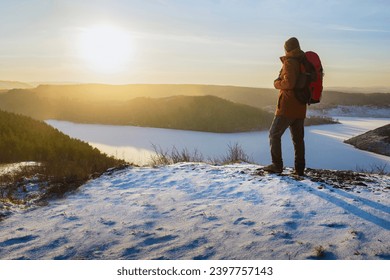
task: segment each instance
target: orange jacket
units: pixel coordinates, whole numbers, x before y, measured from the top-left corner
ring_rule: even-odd
[[[281,70],[278,78],[274,82],[274,87],[279,90],[278,101],[276,110],[275,115],[288,117],[294,119],[303,119],[306,117],[306,113],[307,105],[299,102],[296,98],[294,92],[294,88],[297,81],[300,70],[300,64],[298,59],[304,55],[304,52],[298,48],[286,53],[286,56],[280,58],[283,64],[282,70]]]

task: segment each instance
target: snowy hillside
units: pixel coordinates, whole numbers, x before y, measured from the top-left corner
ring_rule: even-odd
[[[336,116],[341,117],[354,117],[377,118],[388,118],[390,115],[390,107],[388,106],[379,107],[375,106],[347,106],[340,105],[336,106],[324,108],[326,109],[321,109],[321,107],[317,108],[313,106],[308,112],[308,115],[313,116],[325,116],[332,117]]]
[[[264,174],[258,165],[242,164],[216,166],[200,163],[182,163],[158,168],[146,167],[132,167],[109,173],[82,186],[79,190],[63,199],[55,200],[46,206],[17,211],[0,223],[0,259],[313,259],[390,259],[390,194],[390,177],[332,171],[310,170],[307,177],[295,178],[290,175],[291,170],[286,170],[282,176]]]

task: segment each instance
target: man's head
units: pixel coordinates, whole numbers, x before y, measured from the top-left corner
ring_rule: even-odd
[[[298,48],[300,49],[300,47],[298,39],[294,37],[292,37],[286,41],[284,46],[286,53]]]

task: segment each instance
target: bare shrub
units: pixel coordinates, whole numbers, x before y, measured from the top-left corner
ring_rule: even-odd
[[[218,157],[213,160],[214,163],[219,164],[226,164],[244,162],[249,162],[253,161],[250,158],[243,149],[238,143],[233,143],[235,144],[228,144],[228,148],[226,154],[218,158]]]
[[[325,252],[326,252],[323,246],[319,245],[321,246],[317,246],[314,248],[316,257],[319,258],[324,258],[325,256]]]
[[[356,170],[361,173],[365,173],[383,175],[388,175],[390,174],[387,170],[388,166],[385,162],[384,164],[371,164],[369,168],[365,168],[357,167]]]
[[[154,150],[154,154],[151,156],[151,160],[150,164],[154,166],[161,165],[167,165],[175,163],[184,162],[204,162],[203,156],[196,148],[192,153],[186,148],[179,150],[174,146],[173,146],[172,150],[164,150],[159,146],[152,144]]]
[[[39,181],[39,177],[41,177],[40,173],[42,173],[42,166],[38,165],[31,166],[20,166],[18,169],[11,172],[0,175],[0,199],[4,199],[6,198],[11,201],[15,200],[15,194],[20,191],[25,191],[25,186],[27,182]]]
[[[203,155],[196,149],[191,153],[189,152],[187,148],[185,148],[180,151],[174,146],[172,149],[171,155],[170,156],[172,160],[174,163],[183,162],[203,162]]]
[[[154,148],[154,153],[151,157],[150,164],[153,166],[164,165],[168,165],[173,163],[173,162],[169,154],[169,151],[165,150],[164,150],[159,146],[154,145],[156,144],[152,144],[153,150]]]
[[[244,162],[250,162],[252,161],[242,148],[237,142],[233,144],[229,144],[226,154],[222,156],[211,159],[205,161],[203,155],[196,148],[192,153],[186,148],[179,150],[174,146],[171,150],[168,149],[164,150],[159,146],[152,144],[155,153],[151,156],[150,165],[154,166],[163,165],[167,165],[175,163],[184,162],[208,162],[212,164],[226,164]]]

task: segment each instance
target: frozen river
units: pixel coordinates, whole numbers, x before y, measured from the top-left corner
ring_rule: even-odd
[[[70,136],[87,142],[107,154],[141,165],[147,164],[154,152],[153,145],[169,151],[174,145],[179,151],[185,148],[192,153],[195,149],[203,155],[205,159],[218,157],[225,154],[229,145],[238,143],[254,162],[264,165],[270,163],[268,131],[224,134],[141,127],[86,124],[78,124],[62,121],[48,120],[47,123]],[[344,170],[359,170],[364,169],[369,170],[374,166],[380,166],[387,165],[387,170],[390,171],[390,157],[359,150],[342,142],[347,139],[384,125],[390,123],[390,118],[376,118],[336,117],[342,124],[338,124],[306,127],[305,134],[307,167]],[[286,166],[293,166],[293,147],[289,131],[286,132],[283,138],[283,158]]]

